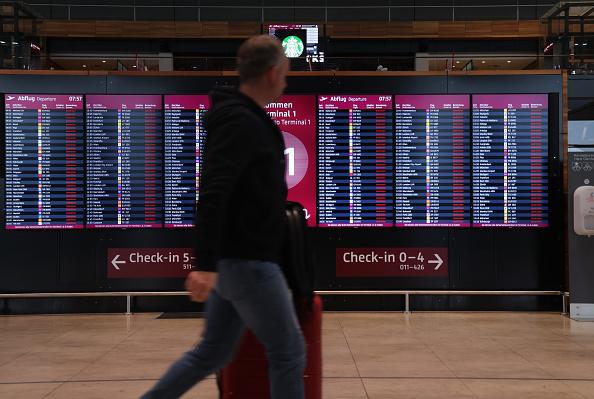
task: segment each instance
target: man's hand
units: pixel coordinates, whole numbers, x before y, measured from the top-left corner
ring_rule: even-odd
[[[187,291],[189,291],[191,300],[197,302],[204,302],[208,297],[211,291],[216,284],[217,274],[213,272],[208,272],[194,271],[189,273],[186,279],[185,283],[185,287]]]

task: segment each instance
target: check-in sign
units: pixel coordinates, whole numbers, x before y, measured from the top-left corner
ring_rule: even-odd
[[[189,248],[108,248],[107,255],[107,278],[168,278],[185,277],[194,267],[194,262],[193,249]]]
[[[429,247],[415,248],[406,247],[402,248],[336,248],[336,277],[448,277],[448,249],[444,247]]]

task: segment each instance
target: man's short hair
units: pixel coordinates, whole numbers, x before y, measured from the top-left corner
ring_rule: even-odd
[[[240,83],[248,82],[260,78],[273,66],[280,65],[284,57],[284,51],[278,39],[272,36],[264,35],[258,35],[250,38],[241,44],[237,54],[237,68],[239,75]]]

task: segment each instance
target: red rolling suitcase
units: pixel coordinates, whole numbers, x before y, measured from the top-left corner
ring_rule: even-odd
[[[322,315],[322,303],[321,298],[313,293],[313,267],[312,251],[309,244],[305,212],[301,204],[293,202],[287,202],[285,209],[286,217],[286,236],[283,260],[281,266],[288,285],[292,292],[303,335],[305,339],[307,360],[304,375],[305,399],[322,399],[321,323]],[[263,347],[251,332],[247,330],[239,344],[233,361],[217,374],[221,399],[266,399],[270,397],[266,355]]]
[[[265,399],[270,398],[269,384],[267,368],[267,362],[264,348],[250,331],[246,331],[238,347],[234,360],[218,373],[218,380],[221,399]],[[307,349],[307,360],[304,375],[305,399],[322,399],[322,371],[321,338],[322,302],[320,297],[316,295],[313,299],[312,309],[299,312],[299,318]]]

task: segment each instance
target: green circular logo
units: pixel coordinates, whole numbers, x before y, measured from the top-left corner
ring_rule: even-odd
[[[302,55],[305,47],[303,41],[299,37],[295,36],[289,36],[282,40],[282,46],[284,50],[285,54],[288,58],[296,58]]]

